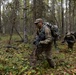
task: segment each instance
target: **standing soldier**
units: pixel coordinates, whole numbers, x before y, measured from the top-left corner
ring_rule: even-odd
[[[46,57],[48,64],[49,62],[50,67],[54,68],[55,66],[55,64],[53,60],[51,55],[53,54],[51,53],[52,43],[51,32],[49,28],[43,24],[43,20],[41,18],[37,18],[39,19],[35,19],[37,20],[34,22],[36,26],[38,29],[37,35],[35,40],[34,43],[37,47],[36,51],[35,52],[35,57],[36,61],[38,57],[42,52],[45,52]]]

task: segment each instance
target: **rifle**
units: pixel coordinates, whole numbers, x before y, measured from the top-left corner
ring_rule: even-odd
[[[45,33],[43,31],[38,35],[37,35],[33,43],[34,45],[38,46],[40,41],[45,40]]]

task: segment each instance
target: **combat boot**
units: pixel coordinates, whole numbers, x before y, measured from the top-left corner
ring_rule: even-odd
[[[55,68],[56,66],[55,62],[53,60],[49,59],[47,59],[48,63],[51,68]]]

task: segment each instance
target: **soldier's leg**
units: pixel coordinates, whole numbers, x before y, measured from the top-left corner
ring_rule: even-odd
[[[38,59],[39,59],[39,55],[42,54],[43,50],[43,48],[42,47],[38,47],[35,52],[35,58]]]
[[[75,44],[71,43],[68,43],[68,48],[70,52],[73,50],[73,45]]]
[[[66,43],[68,44],[68,50],[70,47],[70,43]]]
[[[42,52],[43,51],[41,47],[37,47],[32,53],[31,56],[30,65],[33,67],[37,66],[36,65],[37,60],[39,56]]]
[[[54,38],[54,45],[56,49],[56,40]]]
[[[71,43],[70,46],[71,50],[73,50],[74,43]]]
[[[54,45],[56,49],[57,47],[57,38],[54,38]]]
[[[52,57],[51,47],[48,47],[45,52],[47,60],[50,66],[50,67],[55,68],[56,65]]]

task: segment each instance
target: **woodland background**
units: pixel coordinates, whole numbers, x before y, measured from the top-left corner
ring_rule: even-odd
[[[57,49],[56,51],[54,47],[53,48],[53,55],[55,60],[57,64],[58,65],[56,69],[52,69],[49,67],[47,62],[46,62],[45,58],[38,62],[38,65],[36,69],[32,69],[29,65],[29,63],[30,55],[33,49],[33,45],[32,44],[35,33],[36,28],[35,27],[34,22],[36,18],[43,18],[43,20],[52,24],[57,24],[59,28],[59,32],[61,37],[63,37],[68,31],[75,32],[76,30],[76,0],[0,0],[0,75],[76,75],[76,43],[72,52],[68,52],[67,44],[61,45],[61,40],[58,41],[58,45],[60,50],[60,53],[57,53]],[[18,41],[21,40],[20,42]]]

